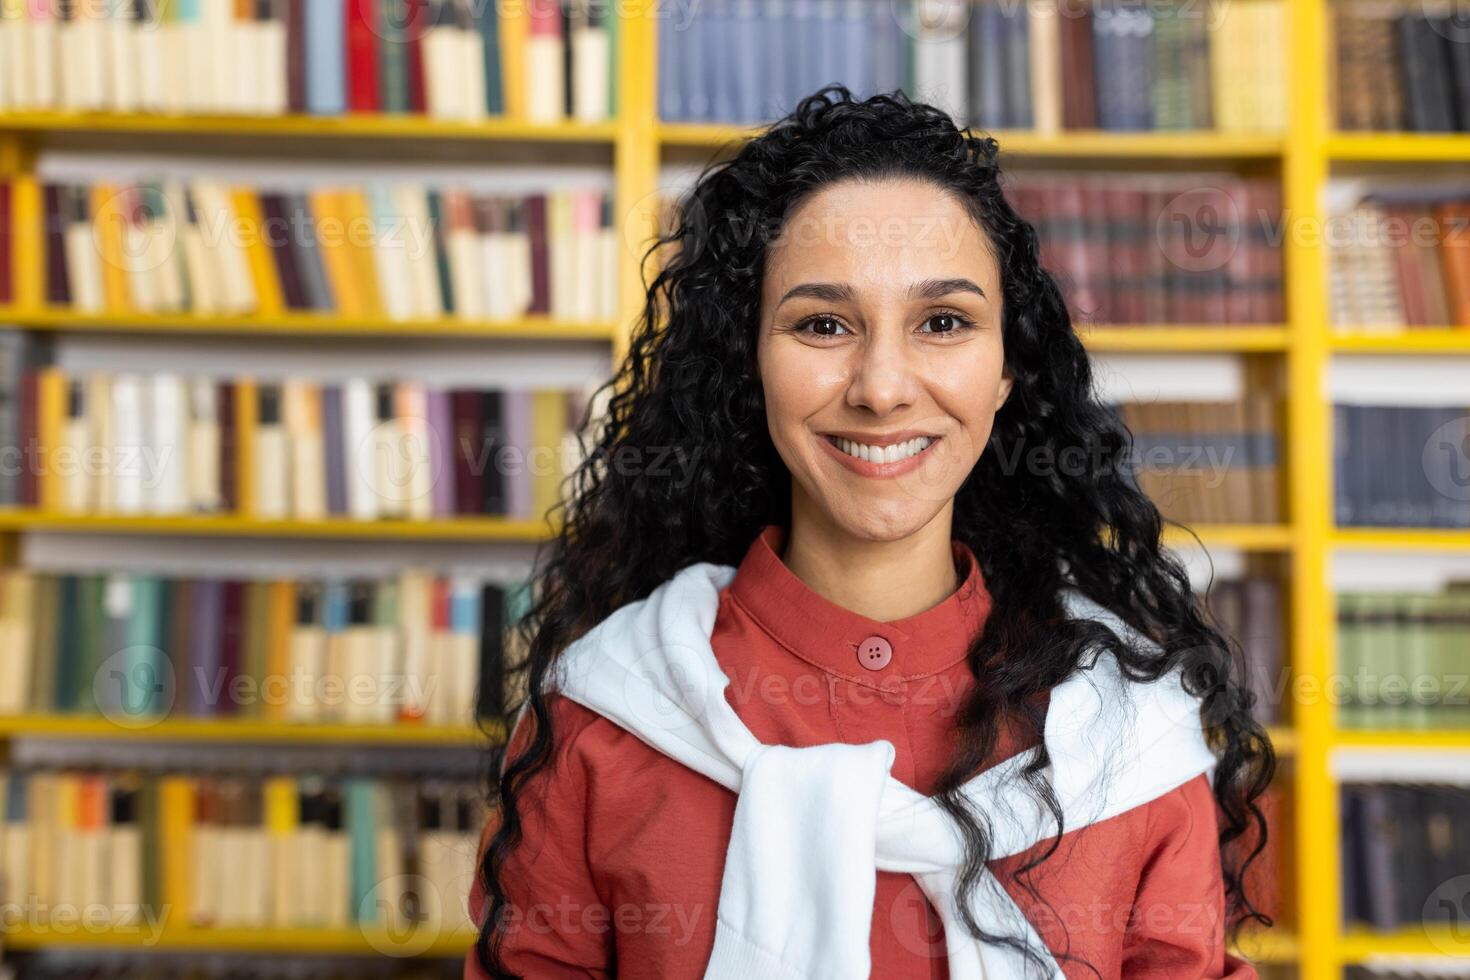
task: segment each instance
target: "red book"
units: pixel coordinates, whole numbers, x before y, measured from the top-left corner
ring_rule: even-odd
[[[372,0],[346,0],[346,53],[348,69],[348,107],[351,112],[377,112],[381,110],[379,66],[377,61],[378,37],[376,22],[376,3]]]
[[[221,694],[214,713],[222,715],[239,715],[239,707],[229,695],[234,679],[241,674],[242,648],[245,625],[245,587],[241,581],[226,581],[223,588],[224,594],[221,630],[221,667],[223,684],[220,688]]]
[[[531,249],[532,298],[529,313],[550,313],[548,236],[547,221],[547,203],[544,195],[532,194],[525,198],[525,213],[526,229]]]
[[[478,514],[482,511],[483,481],[486,468],[495,464],[493,455],[499,446],[483,446],[481,441],[480,394],[477,390],[456,390],[450,393],[454,444],[453,448],[456,512],[462,515]]]
[[[292,113],[304,113],[306,109],[305,61],[307,57],[305,31],[305,7],[307,0],[282,0],[286,5],[287,59],[288,110]]]
[[[405,38],[409,108],[412,113],[423,113],[427,111],[426,85],[423,60],[422,39],[430,23],[427,17],[415,17],[408,26]],[[427,9],[427,3],[419,3],[418,6]]]
[[[238,450],[235,402],[236,395],[234,382],[221,382],[218,388],[217,409],[220,434],[220,461],[219,472],[221,505],[225,513],[237,513],[239,508],[236,454]]]

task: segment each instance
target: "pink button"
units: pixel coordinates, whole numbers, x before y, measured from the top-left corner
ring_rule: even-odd
[[[867,669],[876,671],[882,669],[888,665],[892,658],[892,646],[888,640],[880,636],[874,635],[865,639],[858,645],[857,654],[860,664]]]

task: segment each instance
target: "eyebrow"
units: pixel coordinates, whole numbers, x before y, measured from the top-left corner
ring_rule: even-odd
[[[851,302],[855,297],[855,292],[850,285],[843,283],[810,282],[796,285],[787,291],[778,302],[777,307],[794,298],[809,298],[832,302]],[[986,294],[980,286],[968,278],[951,278],[947,279],[928,279],[915,284],[908,290],[910,298],[934,300],[957,292],[969,292],[985,298]]]

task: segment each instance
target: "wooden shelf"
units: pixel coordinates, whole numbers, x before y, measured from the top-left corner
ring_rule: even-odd
[[[1330,346],[1336,352],[1394,354],[1450,353],[1470,354],[1470,327],[1452,327],[1416,328],[1395,332],[1337,332],[1331,337]]]
[[[1274,158],[1282,154],[1285,138],[1280,134],[1197,132],[1113,132],[1097,130],[1083,130],[1044,135],[1029,131],[998,130],[988,133],[996,138],[1003,154],[1053,158],[1163,158],[1184,160]],[[698,123],[661,123],[657,129],[658,140],[665,146],[699,148],[717,148],[726,146],[760,131],[763,127]]]
[[[0,737],[34,737],[82,740],[100,738],[145,741],[190,741],[271,743],[484,746],[500,736],[492,725],[488,734],[470,726],[435,726],[406,724],[380,725],[274,722],[257,719],[221,718],[169,718],[118,722],[102,716],[82,715],[0,715]]]
[[[1078,327],[1079,334],[1089,351],[1154,352],[1273,352],[1286,350],[1290,344],[1287,327],[1275,325],[1250,326],[1206,325],[1160,325]]]
[[[1380,550],[1470,551],[1470,529],[1402,528],[1349,528],[1336,528],[1331,537],[1332,546],[1343,549]]]
[[[0,113],[0,133],[15,132],[38,135],[64,133],[177,134],[189,136],[231,136],[317,138],[344,138],[368,140],[426,139],[431,140],[475,140],[526,143],[578,143],[611,144],[619,131],[617,122],[588,124],[571,122],[540,124],[504,118],[490,118],[474,121],[441,120],[422,115],[352,114],[333,116],[161,115],[90,112],[42,112],[34,113]]]
[[[0,933],[0,943],[10,949],[28,950],[79,946],[145,949],[151,951],[197,951],[439,957],[462,957],[474,946],[474,933],[433,929],[398,935],[374,929],[333,929],[224,927],[212,929],[163,926],[156,931],[145,922],[133,926],[96,928],[79,922],[50,925],[32,924],[8,928]]]
[[[1470,159],[1470,134],[1445,133],[1371,132],[1337,132],[1329,135],[1326,141],[1326,154],[1329,160],[1371,162],[1464,162]]]
[[[65,309],[24,310],[0,305],[0,324],[11,324],[34,330],[69,332],[181,333],[218,334],[263,333],[300,335],[478,337],[535,340],[576,340],[612,342],[617,328],[612,322],[577,322],[534,316],[512,321],[477,320],[452,318],[397,320],[386,318],[363,318],[293,312],[268,315],[216,316],[195,314],[83,313]]]
[[[355,521],[341,518],[318,521],[270,521],[232,516],[107,516],[50,514],[21,510],[0,510],[0,529],[92,533],[241,536],[309,538],[380,538],[522,542],[539,542],[549,537],[550,529],[545,521],[487,517],[461,517],[424,521]]]

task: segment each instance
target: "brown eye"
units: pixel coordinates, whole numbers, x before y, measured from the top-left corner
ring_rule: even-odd
[[[969,321],[955,314],[943,313],[931,316],[924,322],[922,332],[933,333],[948,333],[957,331],[971,325]]]
[[[846,328],[836,318],[828,316],[818,316],[805,321],[802,328],[814,334],[824,336],[837,336],[846,332]]]

